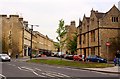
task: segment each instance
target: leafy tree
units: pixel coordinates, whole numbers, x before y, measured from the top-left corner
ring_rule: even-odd
[[[75,33],[73,37],[73,39],[69,39],[67,45],[68,50],[72,53],[70,54],[75,54],[77,47],[77,33]]]
[[[61,39],[65,36],[66,32],[66,30],[64,24],[64,20],[62,18],[60,21],[59,19],[59,24],[58,28],[56,32],[58,35],[56,38],[58,41],[58,42],[60,49],[61,53],[62,51],[62,49],[65,43],[66,39],[65,40]],[[62,57],[61,58],[62,60]]]
[[[58,53],[60,50],[60,46],[58,42],[54,42],[54,45],[57,50]]]

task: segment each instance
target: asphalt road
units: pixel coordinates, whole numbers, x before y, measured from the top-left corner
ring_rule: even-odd
[[[84,70],[71,68],[65,67],[54,66],[43,64],[27,63],[28,62],[19,61],[15,59],[14,59],[10,62],[1,62],[0,65],[1,69],[2,67],[0,74],[1,77],[4,77],[4,79],[119,79],[119,75],[115,74],[106,73],[91,71]]]

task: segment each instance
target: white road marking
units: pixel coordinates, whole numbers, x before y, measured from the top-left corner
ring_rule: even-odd
[[[36,68],[35,67],[36,70],[41,71],[43,70]]]
[[[46,75],[50,77],[56,77],[54,76],[53,76],[47,73],[43,73],[41,74]]]
[[[33,69],[26,67],[20,67],[22,68],[18,67],[20,70],[29,71],[40,77],[46,77],[42,75],[40,75],[33,70]],[[28,70],[25,70],[26,69]],[[39,70],[40,72],[40,69]]]
[[[8,64],[8,65],[15,66],[17,65],[12,64]]]
[[[55,73],[57,72],[48,71],[44,71],[47,73]]]
[[[30,70],[21,69],[23,68],[18,67],[18,69],[25,71],[29,71]]]
[[[56,68],[60,68],[62,67],[58,67]]]
[[[0,74],[0,76],[4,77],[4,79],[6,79],[6,77],[4,75]]]
[[[45,71],[47,75],[51,77],[51,76],[54,77],[52,76],[63,77],[70,77],[64,74],[59,73],[50,71]]]
[[[45,77],[45,76],[37,74],[35,71],[32,71],[34,74],[40,77]]]
[[[64,76],[65,77],[71,77],[69,76],[61,73],[57,73]]]
[[[34,71],[37,70],[41,72],[42,72],[42,70],[38,68],[33,69],[26,67],[18,67],[18,69],[26,71],[29,71],[36,75],[40,77],[47,77],[45,76],[54,77],[70,77],[70,76],[60,73],[49,71],[45,71],[41,74],[43,75],[40,75],[36,72]]]

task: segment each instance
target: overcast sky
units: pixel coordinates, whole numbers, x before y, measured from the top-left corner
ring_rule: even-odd
[[[8,14],[6,15],[14,14],[18,14],[31,24],[37,24],[40,26],[38,27],[34,27],[34,30],[39,32],[45,35],[49,35],[47,36],[55,41],[56,35],[57,37],[56,30],[58,28],[59,20],[62,19],[65,21],[65,25],[69,25],[71,21],[75,20],[76,22],[76,26],[78,26],[79,17],[82,20],[84,14],[89,17],[90,16],[90,12],[92,9],[97,10],[101,12],[106,12],[115,4],[118,8],[118,4],[119,0],[0,0],[0,14]]]

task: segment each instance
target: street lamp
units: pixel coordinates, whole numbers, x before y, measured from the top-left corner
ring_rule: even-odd
[[[31,26],[31,30],[30,28],[31,32],[31,45],[30,49],[31,47],[30,54],[30,59],[32,59],[32,37],[33,33],[32,35],[33,31],[33,26],[35,26],[39,27],[39,25],[35,25],[27,24]]]

